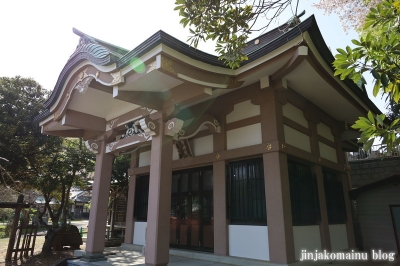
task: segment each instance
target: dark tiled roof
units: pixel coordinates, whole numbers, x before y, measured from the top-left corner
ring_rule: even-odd
[[[122,68],[129,64],[130,60],[136,57],[139,57],[148,52],[155,47],[161,43],[177,51],[194,59],[213,65],[222,67],[226,67],[223,62],[224,61],[218,60],[217,56],[206,53],[194,48],[187,44],[164,32],[161,30],[154,34],[128,53],[122,58],[117,62],[117,68]]]
[[[59,77],[55,87],[50,97],[45,104],[45,108],[48,109],[55,102],[59,95],[68,75],[73,68],[85,59],[94,60],[94,55],[103,56],[106,48],[109,54],[109,60],[98,59],[102,65],[108,65],[116,61],[116,67],[120,69],[128,65],[130,61],[136,57],[140,57],[161,43],[191,58],[211,65],[228,68],[218,57],[198,50],[164,32],[160,30],[131,51],[122,48],[92,37],[74,29],[75,33],[80,36],[83,41],[87,43],[94,43],[104,48],[94,47],[88,48],[86,52],[73,54],[63,69]],[[322,37],[314,16],[312,15],[295,27],[286,30],[282,30],[282,26],[276,28],[256,38],[259,39],[259,43],[255,44],[254,40],[248,42],[248,46],[243,50],[249,59],[241,64],[245,65],[280,47],[286,43],[307,31],[324,61],[333,69],[332,64],[334,58]],[[368,97],[365,91],[361,89],[350,80],[345,80],[346,85],[363,101],[364,101],[373,112],[377,113],[381,113]],[[41,114],[34,118],[35,122],[41,121],[50,115],[50,110],[44,110]]]

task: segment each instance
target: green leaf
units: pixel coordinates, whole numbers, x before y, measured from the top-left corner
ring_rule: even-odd
[[[364,151],[366,151],[370,150],[374,141],[373,137],[372,139],[368,140],[364,145],[363,147]]]
[[[375,84],[373,88],[373,95],[375,98],[378,94],[380,90],[380,80],[376,80]]]
[[[354,68],[350,68],[345,70],[344,70],[341,76],[340,77],[341,80],[344,80],[348,75],[354,71]]]
[[[371,111],[368,112],[368,118],[370,122],[371,120],[371,123],[375,124],[375,120],[373,115]]]
[[[357,40],[353,39],[351,40],[353,44],[360,46],[361,46],[361,43]]]
[[[381,76],[381,82],[384,87],[387,87],[389,83],[389,80],[386,74],[383,73]]]
[[[385,118],[386,118],[385,114],[379,114],[381,115],[377,115],[376,118],[377,121],[379,125],[383,126]]]
[[[371,73],[375,79],[379,80],[380,79],[380,75],[379,74],[376,70],[377,69],[373,69],[372,68]]]
[[[341,54],[346,56],[347,55],[346,51],[342,50],[344,49],[338,48],[337,51]]]

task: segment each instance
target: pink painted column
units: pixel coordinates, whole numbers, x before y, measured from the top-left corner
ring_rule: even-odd
[[[229,255],[228,228],[228,221],[226,217],[227,210],[226,207],[227,206],[226,199],[226,185],[225,181],[226,173],[226,161],[224,160],[213,162],[213,189],[214,233],[214,254],[220,255],[227,256]],[[226,120],[226,116],[225,112],[218,116],[221,128],[221,133],[215,133],[213,136],[213,146],[214,154],[226,150],[226,133],[225,128]]]
[[[322,249],[324,249],[330,251],[331,249],[331,244],[329,228],[328,213],[327,214],[326,198],[324,184],[324,180],[322,168],[320,165],[314,165],[313,170],[316,175],[319,199],[320,208],[321,220],[319,226],[320,227],[321,245]]]
[[[318,194],[319,198],[321,219],[319,226],[320,231],[321,245],[322,249],[330,251],[331,249],[331,242],[330,237],[328,216],[326,202],[323,173],[321,165],[315,164],[312,169],[317,179]],[[317,126],[319,122],[318,118],[314,114],[310,112],[306,112],[305,116],[308,121],[310,132],[310,139],[311,153],[319,158],[320,156],[318,135]]]
[[[124,243],[127,244],[133,244],[134,232],[135,219],[134,214],[134,206],[136,182],[136,177],[138,177],[134,174],[130,174],[129,179],[128,197],[127,204],[126,216],[125,231],[125,236]],[[131,169],[135,168],[138,164],[138,154],[139,153],[135,152],[131,154],[131,160],[130,169]]]
[[[170,223],[171,194],[172,180],[172,160],[173,138],[170,136],[164,135],[164,124],[161,118],[157,120],[160,129],[157,136],[153,136],[151,148],[151,164],[150,169],[149,192],[148,211],[147,222],[146,245],[145,261],[147,265],[167,265],[169,261],[169,245]]]
[[[226,208],[226,185],[225,181],[226,171],[226,160],[222,160],[213,163],[213,178],[214,186],[213,184],[214,208],[214,254],[228,256],[229,254],[228,229],[228,222],[226,216],[227,211]]]
[[[294,239],[293,232],[291,208],[290,195],[289,179],[287,161],[287,155],[278,151],[263,154],[265,186],[268,232],[270,261],[273,262],[286,264],[295,262]]]
[[[268,230],[269,254],[271,262],[286,264],[295,262],[294,238],[293,233],[290,195],[289,176],[288,172],[287,155],[281,151],[278,150],[274,151],[263,153],[265,192]],[[271,147],[275,150],[277,144],[279,148],[284,142],[284,128],[282,103],[279,99],[278,91],[272,90],[268,90],[260,105],[261,117],[262,138],[263,144],[273,143]]]
[[[100,148],[100,152],[96,156],[95,170],[92,193],[90,214],[89,219],[89,227],[85,254],[81,260],[90,261],[105,260],[103,253],[104,250],[107,215],[108,203],[110,187],[112,166],[114,155],[105,153],[106,148],[106,144],[104,140],[98,141],[98,142]]]

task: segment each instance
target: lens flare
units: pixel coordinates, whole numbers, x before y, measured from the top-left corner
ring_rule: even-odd
[[[139,58],[135,57],[130,60],[130,65],[133,70],[138,73],[143,73],[145,71],[146,67],[142,60]]]

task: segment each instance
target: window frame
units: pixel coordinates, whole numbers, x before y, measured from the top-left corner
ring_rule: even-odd
[[[265,193],[265,182],[263,160],[262,158],[257,158],[255,159],[236,161],[228,163],[226,167],[226,185],[227,207],[227,217],[232,225],[267,225],[267,217]],[[237,176],[241,173],[241,177]]]

